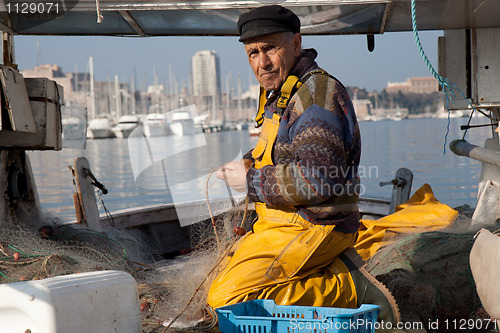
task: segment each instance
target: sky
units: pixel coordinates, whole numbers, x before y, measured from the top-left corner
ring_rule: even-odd
[[[113,80],[117,74],[121,81],[129,82],[135,76],[136,88],[140,88],[140,82],[146,79],[147,84],[153,84],[154,69],[158,74],[160,84],[163,80],[168,83],[170,66],[181,86],[187,86],[190,73],[190,59],[198,50],[214,50],[220,58],[221,70],[221,81],[224,87],[225,77],[231,73],[232,80],[230,84],[236,86],[237,75],[241,76],[243,88],[246,89],[251,79],[253,85],[257,82],[251,73],[242,44],[238,42],[237,37],[108,37],[24,36],[16,36],[14,40],[16,62],[21,70],[35,67],[38,63],[37,41],[40,46],[40,58],[42,64],[56,64],[62,67],[63,72],[88,72],[88,60],[91,55],[94,60],[94,73],[97,81]],[[328,36],[303,36],[303,48],[316,48],[319,54],[317,60],[319,65],[341,81],[345,85],[380,91],[386,86],[388,81],[401,83],[410,77],[431,76],[417,49],[412,32],[398,32],[375,35],[375,48],[373,52],[367,50],[366,36],[360,35]],[[437,39],[443,31],[421,31],[420,38],[424,49],[431,62],[437,70]]]

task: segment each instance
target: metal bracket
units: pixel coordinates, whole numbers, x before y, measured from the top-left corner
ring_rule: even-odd
[[[100,183],[93,174],[91,170],[86,168],[83,168],[83,171],[86,176],[90,177],[93,181],[91,184],[97,188],[101,190],[104,195],[108,193],[108,191],[105,187],[104,184]]]
[[[395,207],[407,201],[410,197],[412,183],[413,177],[413,173],[409,169],[405,168],[399,168],[397,171],[394,179],[390,181],[386,182],[380,182],[380,187],[387,185],[393,185],[393,190],[392,194],[390,207],[389,214],[395,213]]]

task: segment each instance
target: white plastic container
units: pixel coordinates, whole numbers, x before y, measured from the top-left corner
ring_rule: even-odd
[[[60,276],[42,280],[10,283],[0,285],[0,333],[22,333],[27,331],[33,333],[106,333],[110,332],[129,333],[140,333],[142,329],[137,286],[133,277],[127,273],[120,271],[100,271]]]

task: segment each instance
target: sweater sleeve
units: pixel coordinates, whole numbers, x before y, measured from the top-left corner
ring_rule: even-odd
[[[288,129],[294,161],[289,163],[265,166],[260,169],[251,168],[247,175],[247,181],[249,197],[253,201],[266,203],[273,206],[295,206],[316,204],[327,200],[336,195],[342,195],[346,185],[346,180],[350,179],[357,170],[349,163],[348,158],[349,145],[352,140],[352,136],[347,115],[354,112],[346,94],[336,94],[335,98],[329,103],[310,104],[296,119]]]

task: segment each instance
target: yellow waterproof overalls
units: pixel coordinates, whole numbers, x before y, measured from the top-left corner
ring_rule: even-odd
[[[211,285],[208,296],[208,304],[214,308],[255,299],[273,299],[279,305],[306,305],[311,306],[356,307],[356,290],[348,269],[337,256],[355,243],[357,235],[338,232],[333,225],[315,225],[301,218],[294,207],[284,207],[274,208],[262,203],[256,203],[257,221],[253,224],[253,229],[234,245],[221,265],[221,270]],[[252,154],[257,169],[267,165],[272,165],[272,151],[277,134],[281,116],[274,114],[272,119],[264,118],[261,135]],[[291,82],[287,80],[281,92]]]

